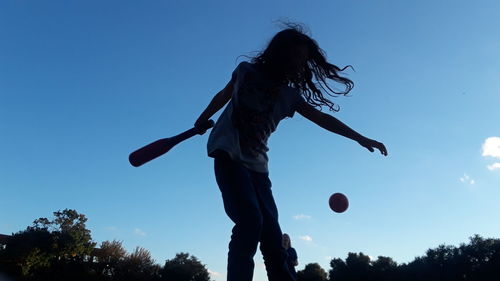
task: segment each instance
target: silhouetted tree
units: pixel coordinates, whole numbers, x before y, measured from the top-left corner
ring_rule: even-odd
[[[348,257],[346,259],[346,265],[348,270],[347,273],[348,280],[369,280],[371,276],[370,275],[370,257],[360,252],[359,254],[353,253],[348,253]]]
[[[122,245],[121,241],[114,240],[112,241],[103,241],[101,244],[99,249],[95,252],[96,262],[96,271],[97,273],[106,277],[112,278],[116,276],[117,272],[120,268],[121,264],[127,256],[127,252]]]
[[[397,280],[397,273],[398,265],[393,259],[389,257],[379,256],[376,260],[371,263],[371,280],[383,280],[388,281]]]
[[[348,280],[348,269],[346,264],[343,260],[338,258],[335,258],[330,261],[330,265],[331,269],[329,271],[329,280],[332,281],[339,281]]]
[[[14,234],[6,245],[2,254],[9,264],[8,269],[9,273],[14,276],[23,276],[24,279],[32,279],[41,280],[48,279],[55,280],[67,278],[71,277],[75,280],[86,275],[88,271],[83,261],[90,256],[95,245],[91,240],[90,231],[86,228],[85,223],[87,220],[83,214],[79,214],[75,210],[65,209],[66,210],[54,212],[55,219],[40,218],[34,221],[32,226],[27,227],[27,229]]]
[[[79,214],[76,210],[64,209],[66,210],[54,212],[55,217],[48,225],[51,228],[55,230],[52,233],[56,236],[57,242],[57,249],[58,257],[68,260],[78,260],[80,261],[87,257],[92,253],[96,243],[93,242],[90,234],[90,230],[87,229],[85,224],[87,220],[84,214]],[[40,219],[44,221],[44,226],[47,226],[47,220],[46,218],[42,218],[35,221],[36,225]]]
[[[94,248],[90,233],[85,224],[88,218],[74,210],[66,209],[54,213],[54,219],[40,218],[34,221],[33,225],[12,235],[9,239],[4,239],[0,248],[0,278],[5,274],[17,281],[57,281],[61,280],[84,281],[210,281],[208,269],[197,258],[186,253],[179,253],[162,267],[155,263],[148,250],[138,247],[131,253],[127,253],[120,241],[103,241],[99,250]],[[302,270],[298,272],[298,281],[383,281],[427,281],[431,280],[444,281],[500,281],[500,239],[487,239],[475,234],[467,244],[462,244],[458,247],[443,245],[427,250],[424,256],[416,257],[412,262],[399,265],[389,257],[378,256],[377,260],[371,261],[369,256],[359,253],[349,253],[345,261],[337,258],[331,260],[329,275],[316,263],[309,264]]]
[[[457,263],[461,269],[459,273],[467,278],[467,280],[498,280],[500,276],[500,239],[485,239],[476,234],[475,236],[471,237],[469,244],[461,244],[457,251],[459,254]]]
[[[391,258],[379,256],[377,260],[371,262],[368,256],[361,254],[349,253],[345,261],[337,258],[330,261],[330,266],[329,277],[331,281],[347,281],[370,280],[375,281],[379,280],[390,281],[427,281],[431,280],[446,281],[455,281],[459,280],[468,281],[496,281],[500,280],[500,239],[485,239],[477,235],[470,238],[469,244],[461,244],[458,248],[453,246],[441,245],[436,248],[427,250],[425,255],[421,257],[417,257],[410,263],[398,265]]]
[[[126,256],[124,260],[119,263],[119,266],[114,279],[123,280],[133,280],[137,281],[146,280],[159,280],[161,267],[155,264],[153,260],[149,251],[141,247],[136,247],[134,251]]]
[[[297,277],[298,281],[326,281],[328,278],[326,271],[317,263],[310,263],[305,266],[304,270],[301,270],[297,272]]]
[[[191,256],[187,253],[178,253],[173,259],[167,260],[161,272],[161,280],[170,281],[210,281],[209,273],[205,266],[195,257]]]
[[[13,276],[24,276],[28,277],[33,276],[37,272],[47,270],[51,265],[56,256],[54,251],[55,237],[46,229],[37,229],[29,228],[27,229],[13,234],[2,253],[2,258],[6,272]]]

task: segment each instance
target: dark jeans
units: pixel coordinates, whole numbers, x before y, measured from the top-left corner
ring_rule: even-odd
[[[253,258],[256,252],[258,243],[260,242],[260,249],[263,255],[269,281],[296,281],[289,273],[286,263],[287,254],[282,245],[282,233],[278,221],[278,213],[271,189],[271,183],[267,173],[260,173],[250,170],[238,163],[231,160],[227,153],[221,153],[215,157],[215,171],[216,179],[222,194],[225,210],[228,216],[235,224],[232,230],[231,240],[229,244],[227,281],[251,281],[253,276],[254,264]]]

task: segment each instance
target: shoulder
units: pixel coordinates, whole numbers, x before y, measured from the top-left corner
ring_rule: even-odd
[[[255,67],[254,64],[251,63],[246,61],[242,61],[236,66],[235,70],[255,71]]]
[[[255,70],[255,68],[253,64],[249,62],[245,61],[242,61],[236,66],[232,74],[233,78],[235,78],[239,76],[241,77],[245,74],[249,72],[254,72]]]

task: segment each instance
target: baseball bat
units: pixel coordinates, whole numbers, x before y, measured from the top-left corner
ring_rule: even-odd
[[[129,156],[129,161],[132,166],[138,167],[166,153],[176,145],[181,142],[197,134],[200,134],[210,128],[214,126],[214,120],[208,120],[198,128],[194,127],[184,132],[172,137],[160,139],[145,146],[133,152]]]

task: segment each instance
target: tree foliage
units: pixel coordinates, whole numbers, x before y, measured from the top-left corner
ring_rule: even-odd
[[[123,260],[127,256],[127,252],[123,246],[122,247],[122,242],[117,240],[112,240],[114,241],[103,241],[100,246],[98,251],[95,252],[95,255],[99,262],[116,263]]]
[[[179,253],[171,260],[167,260],[164,267],[157,265],[147,249],[138,246],[129,254],[120,241],[115,240],[102,242],[99,248],[95,248],[96,243],[92,241],[91,232],[86,227],[87,218],[75,210],[67,209],[52,213],[54,217],[50,219],[42,217],[35,220],[32,225],[23,230],[13,234],[4,246],[0,248],[0,277],[5,274],[14,280],[23,281],[57,281],[61,280],[118,281],[148,281],[171,280],[194,281],[210,281],[208,270],[197,258],[186,253]]]
[[[411,262],[399,265],[389,257],[385,257],[379,256],[377,260],[371,262],[369,257],[363,254],[349,253],[345,261],[341,259],[332,259],[330,263],[329,280],[334,281],[378,280],[391,281],[426,281],[430,280],[449,281],[461,280],[466,281],[487,281],[500,280],[500,239],[485,239],[478,235],[471,237],[469,244],[462,244],[458,247],[446,245],[441,245],[436,248],[427,250],[424,256],[417,257]]]
[[[178,253],[173,259],[167,260],[163,269],[161,272],[162,280],[169,281],[210,281],[209,273],[205,266],[195,257],[191,256],[187,253]]]
[[[52,274],[55,269],[59,270],[71,267],[72,272],[78,272],[75,268],[75,264],[81,262],[91,254],[96,244],[91,241],[90,230],[86,229],[85,223],[87,220],[83,214],[78,214],[75,210],[65,209],[66,210],[54,212],[54,219],[40,218],[35,220],[32,226],[28,226],[25,230],[14,233],[5,248],[1,253],[4,268],[6,272],[20,275],[26,278],[35,278],[37,276],[48,276]]]
[[[326,281],[327,279],[327,272],[317,263],[310,263],[305,266],[304,270],[301,270],[297,272],[297,277],[298,281]]]

